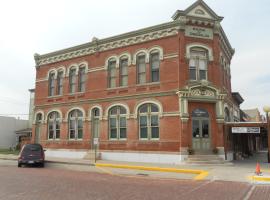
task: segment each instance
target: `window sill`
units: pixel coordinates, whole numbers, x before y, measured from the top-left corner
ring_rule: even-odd
[[[56,98],[63,97],[63,95],[55,95],[53,96],[49,96],[46,98],[51,99]]]
[[[136,87],[145,86],[158,85],[160,85],[160,82],[148,82],[150,83],[146,83],[138,84],[137,82]]]

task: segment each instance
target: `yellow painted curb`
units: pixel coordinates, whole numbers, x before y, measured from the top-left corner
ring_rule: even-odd
[[[259,181],[270,182],[270,177],[268,176],[269,177],[257,176],[250,176],[249,178],[254,181]]]
[[[114,164],[96,163],[95,166],[98,167],[104,167],[115,168],[132,169],[138,170],[153,171],[169,172],[178,173],[196,174],[198,174],[199,175],[194,178],[196,180],[203,180],[209,174],[207,171],[199,170],[186,169],[168,168],[152,167],[140,166],[122,165]]]

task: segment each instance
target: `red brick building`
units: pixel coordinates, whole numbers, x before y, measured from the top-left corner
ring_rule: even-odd
[[[188,154],[188,149],[194,150],[195,154],[206,153],[211,154],[213,149],[219,149],[219,154],[224,157],[224,137],[223,130],[224,120],[231,120],[239,107],[234,103],[231,92],[231,84],[230,63],[234,52],[220,24],[223,18],[219,16],[201,0],[199,0],[185,10],[177,10],[171,22],[166,23],[108,38],[102,39],[93,38],[91,42],[43,55],[35,54],[36,67],[35,120],[33,127],[33,141],[38,142],[50,149],[88,150],[93,148],[93,138],[99,138],[99,148],[102,154],[103,158],[112,159],[161,162],[181,162]]]

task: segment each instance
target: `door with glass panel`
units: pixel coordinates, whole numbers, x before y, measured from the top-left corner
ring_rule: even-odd
[[[94,143],[93,145],[94,138],[99,138],[100,124],[99,126],[100,122],[99,124],[100,116],[100,112],[99,108],[96,108],[92,109],[92,115],[91,113],[92,119],[92,145],[91,145],[93,149],[94,147]]]
[[[195,109],[192,114],[192,147],[195,151],[199,151],[210,150],[211,146],[210,127],[209,119],[209,115],[207,111],[203,109]]]

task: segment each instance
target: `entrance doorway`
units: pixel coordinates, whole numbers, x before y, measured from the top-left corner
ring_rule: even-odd
[[[195,109],[192,113],[192,147],[195,151],[199,152],[208,151],[211,149],[211,145],[210,128],[209,115],[207,111],[203,109]]]
[[[99,125],[100,117],[100,112],[99,108],[94,108],[92,111],[92,144],[91,146],[93,150],[94,148],[94,142],[93,142],[95,138],[99,138],[99,133],[100,127],[99,129],[100,123]]]

